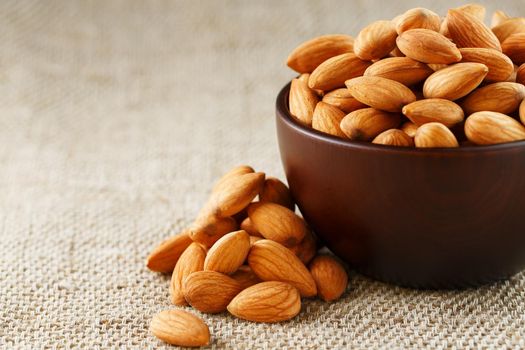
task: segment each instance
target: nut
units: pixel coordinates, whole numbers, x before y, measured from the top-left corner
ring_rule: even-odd
[[[521,140],[525,140],[525,126],[524,126],[514,119],[504,114],[494,112],[482,111],[473,114],[468,117],[465,123],[465,130],[468,140],[479,145],[486,145],[503,143]]]
[[[181,310],[165,310],[154,316],[151,322],[150,327],[151,332],[158,338],[170,344],[174,345],[190,347],[195,347],[208,345],[210,341],[210,334],[207,326],[202,319],[188,312]]]
[[[444,125],[436,122],[432,122],[423,125],[419,127],[417,131],[414,139],[416,147],[423,148],[440,148],[459,147],[457,140],[453,133]]]

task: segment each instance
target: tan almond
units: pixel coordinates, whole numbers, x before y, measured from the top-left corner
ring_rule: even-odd
[[[363,76],[376,76],[396,81],[407,86],[410,86],[422,82],[434,72],[428,65],[414,60],[408,57],[393,57],[380,60],[368,67]],[[349,113],[353,111],[351,110],[346,112]],[[346,89],[350,95],[352,94]]]
[[[318,96],[313,90],[309,88],[307,82],[302,81],[298,79],[293,79],[291,83],[289,97],[289,103],[290,113],[302,123],[306,125],[311,125],[314,111],[315,107],[319,100]]]
[[[234,272],[242,265],[246,258],[250,249],[250,237],[247,232],[243,230],[239,230],[225,235],[216,242],[209,250],[206,256],[204,264],[204,270],[208,271],[209,270],[219,272],[226,274],[230,274]]]
[[[173,271],[174,268],[179,258],[186,248],[193,242],[189,235],[189,230],[187,230],[182,233],[171,237],[165,240],[151,252],[147,259],[147,263],[146,264],[149,269],[153,271],[165,273]]]
[[[229,276],[236,281],[241,285],[242,289],[243,290],[249,287],[258,283],[263,282],[257,276],[251,269],[248,265],[242,265],[236,272]]]
[[[372,108],[365,108],[353,112],[344,117],[341,123],[341,129],[350,140],[369,141],[373,139],[381,133],[387,130],[399,127],[401,119],[399,114],[385,112]]]
[[[414,143],[413,139],[403,131],[398,129],[392,129],[385,131],[378,135],[371,143],[378,144],[403,147],[413,147]]]
[[[406,122],[401,125],[401,130],[405,132],[409,137],[414,138],[418,128],[418,125],[409,121]]]
[[[166,310],[161,312],[153,317],[150,326],[151,332],[159,339],[169,344],[186,347],[196,347],[208,345],[210,341],[210,335],[208,327],[202,319],[184,310]]]
[[[491,20],[491,27],[493,28],[499,25],[505,21],[506,20],[510,18],[505,12],[501,10],[498,10],[494,12],[492,17]]]
[[[421,125],[431,122],[438,122],[448,127],[454,126],[464,120],[464,113],[461,107],[455,103],[449,100],[434,98],[436,99],[425,99],[406,105],[403,109],[403,114],[411,120],[414,124]]]
[[[321,255],[316,257],[309,265],[310,272],[316,284],[318,292],[318,296],[325,301],[330,302],[339,299],[346,289],[348,282],[348,276],[344,268],[339,261],[332,257],[327,255]]]
[[[407,11],[402,15],[395,21],[397,34],[400,34],[411,29],[421,28],[430,30],[438,32],[440,30],[441,20],[440,16],[434,12],[430,10],[423,8],[414,8]]]
[[[259,196],[259,202],[270,202],[274,203],[279,204],[293,211],[295,210],[295,204],[292,198],[290,191],[286,185],[278,179],[274,177],[267,177],[264,184],[263,188]]]
[[[345,53],[353,51],[353,39],[350,35],[336,34],[330,34],[317,37],[303,43],[293,50],[287,60],[287,65],[294,70],[300,73],[310,73],[323,62],[332,57]]]
[[[474,4],[467,4],[461,6],[455,9],[459,11],[465,12],[477,18],[483,23],[485,18],[486,13],[486,9],[483,5],[472,3]],[[446,16],[441,23],[440,32],[443,35],[450,38],[450,34],[448,30],[448,22]]]
[[[500,82],[485,86],[474,91],[463,101],[462,106],[466,113],[470,115],[470,114],[481,111],[491,111],[505,114],[509,114],[517,110],[521,102],[525,97],[525,86],[519,83],[505,82]]]
[[[519,113],[520,119],[523,125],[525,125],[525,98],[520,105],[519,109]]]
[[[372,64],[370,62],[364,61],[359,58],[353,53],[346,53],[331,58],[320,64],[310,75],[308,85],[311,89],[332,90],[338,88],[343,87],[346,80],[363,75],[364,71]]]
[[[358,109],[365,108],[366,106],[354,98],[352,96],[349,90],[345,86],[345,88],[336,89],[331,91],[327,93],[323,96],[322,102],[327,103],[341,110],[346,113],[349,113],[353,111]]]
[[[300,296],[296,288],[286,283],[275,281],[270,282],[263,282],[252,286],[244,290],[235,297],[227,307],[228,311],[236,317],[250,321],[271,323],[285,321],[293,318],[301,311],[301,301]]]
[[[301,242],[307,233],[308,229],[303,219],[298,216],[289,209],[281,205],[269,202],[254,202],[248,208],[248,214],[255,227],[265,238],[273,240],[286,246],[291,247]]]
[[[469,62],[482,63],[488,67],[488,73],[484,79],[488,82],[495,82],[506,81],[512,74],[514,70],[514,66],[512,60],[504,54],[497,50],[486,48],[462,48],[460,51],[462,55],[462,62]]]
[[[460,48],[469,47],[491,48],[496,50],[501,51],[501,46],[499,41],[495,34],[483,23],[483,21],[466,12],[454,9],[448,10],[447,19],[448,31],[455,44]]]
[[[309,79],[310,75],[309,73],[302,73],[297,79],[308,84]],[[312,89],[320,98],[325,95],[323,90],[316,89]]]
[[[380,21],[376,21],[371,23],[361,30],[355,40],[354,45],[354,51],[357,56],[363,60],[370,60],[383,58],[389,54],[395,47],[397,34],[395,26],[392,21],[386,21],[382,20]]]
[[[515,82],[525,85],[525,64],[523,64],[517,69],[516,73],[516,77]]]
[[[449,64],[461,61],[461,54],[457,46],[440,33],[427,29],[411,29],[401,34],[396,40],[398,48],[408,57],[420,62],[436,64]]]
[[[440,123],[434,122],[430,122],[432,123],[427,123],[419,127],[417,131],[414,139],[416,147],[421,148],[450,148],[459,147],[458,141],[452,132],[444,125]]]
[[[465,96],[478,87],[488,73],[488,67],[480,63],[458,63],[433,73],[425,82],[423,88],[423,93],[426,98],[441,98],[453,101]]]
[[[345,134],[341,130],[339,125],[341,121],[345,115],[344,112],[333,106],[323,102],[319,102],[316,107],[313,118],[312,123],[312,128],[319,131],[338,137],[345,138]]]
[[[257,236],[262,237],[262,235],[258,231],[253,223],[249,217],[247,217],[241,222],[240,227],[240,229],[245,231],[251,236]]]
[[[217,313],[225,311],[228,305],[235,296],[242,291],[242,287],[240,283],[225,274],[214,271],[200,271],[190,274],[184,281],[183,286],[184,296],[186,300],[191,306],[200,311],[206,313]]]
[[[518,34],[513,34],[508,37],[502,44],[503,53],[505,53],[515,64],[520,65],[525,63],[525,33],[516,33]]]
[[[390,112],[400,112],[403,106],[415,101],[416,97],[410,89],[404,85],[398,82],[393,80],[375,76],[363,76],[346,81],[345,83],[352,96],[364,104],[374,108]]]
[[[248,264],[256,275],[263,281],[279,281],[288,283],[297,288],[303,297],[310,297],[316,295],[317,290],[313,279],[309,271],[297,256],[291,251],[279,243],[266,239],[257,242],[253,245],[248,256]]]
[[[521,33],[525,32],[525,18],[521,17],[511,18],[506,20],[500,24],[491,29],[502,44],[511,34]]]
[[[227,233],[235,231],[238,229],[238,225],[235,219],[228,217],[222,218],[212,215],[208,216],[203,216],[196,219],[196,220],[190,228],[189,236],[192,240],[201,244],[206,247],[210,247],[219,239]]]
[[[317,240],[315,236],[309,231],[305,236],[303,240],[298,244],[294,246],[289,248],[305,265],[316,255],[317,251]]]
[[[465,133],[469,141],[470,141],[478,145],[487,145],[511,142],[521,140],[525,140],[525,126],[524,126],[514,119],[506,115],[497,112],[481,111],[473,114],[468,117],[465,123]]]
[[[184,297],[183,287],[183,283],[186,277],[190,275],[191,273],[203,270],[206,253],[205,249],[199,243],[191,243],[180,257],[173,271],[170,286],[171,302],[176,305],[186,305],[186,301]]]
[[[212,190],[212,192],[214,192],[221,189],[223,185],[229,181],[233,178],[246,174],[255,172],[253,168],[251,166],[245,165],[241,165],[233,168],[223,175],[215,184]]]

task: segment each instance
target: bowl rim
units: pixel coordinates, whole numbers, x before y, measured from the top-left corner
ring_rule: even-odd
[[[453,148],[426,148],[404,147],[376,144],[370,142],[356,141],[341,138],[315,130],[298,122],[296,118],[291,115],[288,105],[288,96],[291,84],[291,80],[281,89],[277,96],[276,102],[277,118],[279,118],[290,127],[296,131],[308,137],[319,141],[334,144],[346,148],[379,152],[416,154],[453,155],[451,154],[465,155],[498,152],[520,149],[525,149],[525,140],[491,145],[464,146]]]

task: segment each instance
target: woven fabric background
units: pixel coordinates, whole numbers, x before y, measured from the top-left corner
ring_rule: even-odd
[[[274,100],[279,89],[294,75],[283,63],[289,51],[302,41],[319,34],[341,32],[356,34],[361,25],[375,19],[391,18],[409,7],[426,6],[444,14],[444,9],[461,2],[411,1],[240,1],[31,1],[1,0],[0,5],[0,345],[1,349],[88,348],[164,348],[147,330],[153,314],[170,307],[168,299],[168,277],[146,271],[143,263],[149,251],[161,240],[188,225],[205,199],[213,181],[226,169],[245,162],[272,175],[282,177],[274,127]],[[306,300],[301,315],[290,322],[270,325],[244,322],[224,314],[204,317],[213,335],[211,348],[247,349],[440,348],[525,348],[525,275],[521,274],[505,282],[471,291],[425,292],[403,289],[355,275],[344,298],[332,304]],[[525,15],[523,0],[499,1],[497,6],[515,15]],[[492,11],[496,2],[486,1]]]

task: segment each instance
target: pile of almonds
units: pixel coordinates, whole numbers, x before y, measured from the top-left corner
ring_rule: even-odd
[[[301,310],[301,299],[317,296],[328,302],[337,300],[347,288],[348,276],[340,262],[330,255],[318,255],[319,246],[316,238],[302,218],[295,213],[295,204],[286,185],[276,178],[268,177],[248,166],[239,166],[226,173],[215,185],[208,201],[199,214],[193,225],[182,233],[169,238],[154,249],[147,259],[147,267],[153,271],[172,274],[170,289],[171,303],[181,306],[188,304],[203,313],[219,313],[227,310],[236,317],[255,322],[276,322],[288,320],[296,316]],[[208,344],[210,340],[209,329],[202,319],[180,308],[161,312],[152,319],[151,330],[154,335],[171,344],[183,346],[200,346]]]
[[[298,47],[288,56],[287,65],[301,75],[291,82],[289,98],[289,111],[298,121],[319,131],[349,140],[370,141],[377,144],[410,147],[457,147],[461,145],[485,145],[525,140],[525,18],[508,16],[500,10],[493,14],[491,30],[484,22],[486,9],[476,3],[449,10],[445,18],[425,8],[413,8],[391,20],[375,21],[361,30],[355,39],[348,35],[325,35],[309,40]]]

